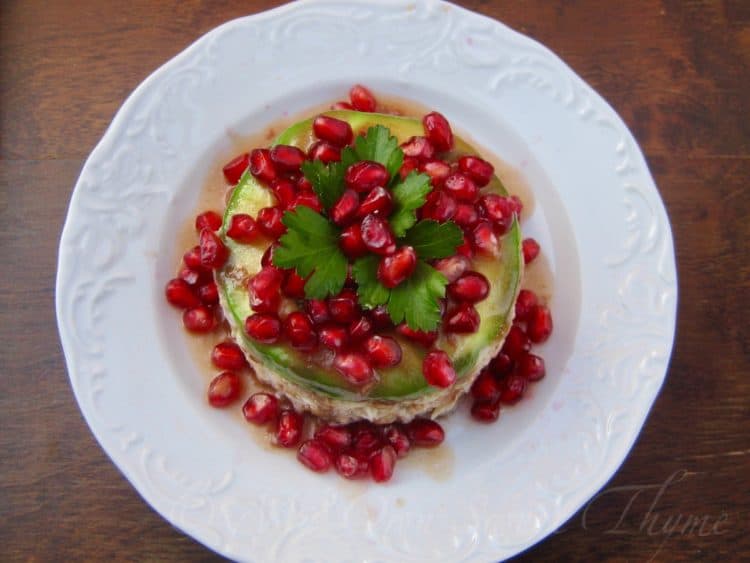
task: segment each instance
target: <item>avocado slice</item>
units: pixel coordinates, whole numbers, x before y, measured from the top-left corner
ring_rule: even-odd
[[[243,331],[238,331],[244,345],[278,374],[296,384],[330,397],[358,401],[373,399],[396,401],[415,398],[440,391],[428,385],[423,377],[421,366],[426,351],[420,346],[394,333],[403,350],[402,362],[393,368],[380,370],[378,383],[364,395],[329,366],[333,356],[322,350],[314,359],[285,344],[265,345],[248,338]],[[474,269],[484,274],[491,281],[491,291],[487,298],[476,305],[481,319],[479,330],[471,335],[441,335],[436,345],[448,353],[459,378],[476,371],[476,363],[483,349],[499,342],[509,330],[522,273],[521,235],[519,224],[515,220],[508,233],[503,237],[501,257],[497,259],[478,257],[474,259]],[[233,318],[233,325],[243,328],[245,318],[252,314],[245,284],[248,278],[260,269],[261,256],[272,241],[264,238],[253,244],[240,244],[226,236],[226,230],[233,214],[244,213],[255,217],[261,208],[275,205],[275,196],[246,171],[235,189],[226,210],[220,235],[231,252],[228,262],[216,277],[225,307]],[[349,122],[356,135],[378,124],[385,126],[402,143],[411,137],[425,134],[419,119],[382,114],[351,111],[331,111],[324,114]],[[311,118],[297,123],[282,133],[274,143],[296,146],[306,152],[315,140]],[[467,143],[456,136],[454,150],[446,155],[446,160],[453,162],[463,155],[478,153]],[[499,178],[494,176],[489,185],[482,192],[508,195]]]

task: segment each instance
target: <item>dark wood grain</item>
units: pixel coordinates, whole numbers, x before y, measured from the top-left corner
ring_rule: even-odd
[[[671,217],[677,251],[680,296],[676,344],[666,383],[640,437],[625,463],[585,514],[579,511],[560,531],[519,558],[531,561],[590,560],[750,560],[750,457],[750,226],[750,1],[644,0],[623,2],[538,0],[519,2],[466,1],[461,4],[498,19],[550,46],[618,110],[641,143]],[[169,1],[133,0],[128,2],[11,0],[0,2],[0,344],[0,560],[214,560],[216,556],[160,519],[139,497],[102,452],[80,416],[67,380],[53,313],[56,248],[70,193],[85,158],[97,142],[123,100],[150,72],[208,30],[229,19],[264,9],[278,2]],[[636,486],[668,484],[649,514],[657,489],[644,489],[624,512]],[[683,526],[688,517],[704,526]]]

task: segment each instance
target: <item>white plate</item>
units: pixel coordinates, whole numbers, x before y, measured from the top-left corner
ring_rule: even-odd
[[[636,142],[614,110],[548,49],[497,22],[443,2],[403,0],[367,4],[341,0],[297,3],[228,23],[207,34],[148,78],[127,100],[83,169],[74,191],[61,241],[57,283],[57,317],[71,381],[82,412],[100,444],[143,497],[170,522],[214,550],[232,558],[259,560],[498,560],[525,549],[555,530],[613,475],[631,447],[664,380],[673,340],[677,291],[672,237],[664,207]],[[194,208],[210,162],[231,150],[231,136],[250,134],[282,116],[342,95],[356,81],[380,91],[415,99],[444,113],[456,126],[518,168],[534,188],[537,209],[524,229],[539,239],[555,273],[554,336],[542,351],[550,374],[516,407],[505,409],[498,425],[478,426],[463,412],[446,419],[445,479],[436,479],[417,465],[403,462],[389,485],[348,484],[334,474],[316,476],[286,456],[259,447],[235,415],[205,406],[206,376],[190,361],[178,314],[164,303],[163,284],[171,277],[175,252],[173,234]]]

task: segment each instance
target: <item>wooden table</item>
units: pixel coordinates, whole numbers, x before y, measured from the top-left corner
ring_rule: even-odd
[[[667,380],[640,438],[624,464],[586,513],[579,512],[556,534],[520,557],[529,561],[750,559],[750,322],[750,185],[750,3],[746,0],[646,0],[619,2],[552,0],[496,2],[462,1],[467,7],[499,19],[551,47],[617,109],[641,143],[671,217],[677,253],[680,290],[677,339]],[[0,470],[0,560],[132,559],[209,560],[216,556],[173,528],[147,506],[100,449],[83,420],[72,395],[58,341],[53,304],[57,244],[70,193],[86,156],[97,142],[125,97],[153,70],[205,32],[227,20],[279,4],[267,1],[132,0],[128,2],[8,0],[0,6],[0,186]]]

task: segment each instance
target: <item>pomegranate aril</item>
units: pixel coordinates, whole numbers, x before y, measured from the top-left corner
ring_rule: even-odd
[[[383,257],[380,261],[377,273],[378,280],[387,288],[395,288],[411,276],[416,268],[417,260],[416,254],[412,246],[403,246],[390,255]]]
[[[222,219],[220,215],[213,211],[207,211],[198,215],[195,220],[195,229],[199,232],[206,228],[216,232],[221,227]]]
[[[372,368],[365,357],[357,353],[352,352],[348,353],[338,353],[335,358],[333,364],[334,368],[348,381],[353,384],[359,386],[364,385],[372,381],[374,374]]]
[[[402,358],[402,349],[398,342],[393,338],[386,336],[374,335],[367,339],[363,347],[372,366],[376,368],[388,368],[399,364]]]
[[[305,296],[304,286],[305,287],[306,280],[297,274],[296,270],[290,270],[286,273],[282,288],[282,292],[287,296],[294,299],[303,299]]]
[[[202,303],[205,305],[210,306],[218,304],[219,298],[218,287],[214,281],[209,281],[203,285],[198,288],[198,294]]]
[[[417,162],[432,159],[435,153],[435,148],[427,138],[423,136],[414,136],[410,138],[400,146],[406,158],[412,158],[417,159]]]
[[[208,269],[202,265],[201,261],[201,257],[200,246],[196,245],[185,253],[183,256],[183,260],[186,266],[192,269],[204,271]]]
[[[454,384],[456,379],[456,374],[449,356],[443,350],[436,350],[428,353],[425,357],[422,364],[422,372],[426,380],[429,385],[441,388],[446,388]]]
[[[411,447],[411,442],[406,432],[402,426],[396,424],[389,427],[385,430],[384,435],[385,440],[393,447],[398,458],[402,458],[406,456]]]
[[[463,243],[456,248],[456,253],[469,259],[473,258],[474,254],[473,248],[471,243],[464,233],[463,239]]]
[[[510,196],[510,201],[512,206],[512,210],[516,215],[520,217],[523,210],[523,204],[520,198],[516,195]]]
[[[369,214],[377,214],[387,218],[393,208],[393,202],[391,194],[388,190],[379,186],[372,189],[362,202],[357,210],[356,215],[361,218]]]
[[[187,309],[199,306],[201,302],[200,298],[194,293],[193,289],[184,279],[176,278],[171,280],[166,284],[165,291],[165,295],[168,302],[176,307],[183,309]]]
[[[437,260],[434,264],[434,268],[444,275],[450,284],[454,282],[462,276],[465,271],[469,268],[470,264],[469,259],[461,255],[454,255],[454,256]]]
[[[304,416],[291,409],[283,409],[279,416],[276,431],[276,443],[284,447],[288,448],[296,446],[299,442],[302,436],[302,432],[304,423]]]
[[[321,327],[318,331],[319,342],[331,350],[339,350],[348,344],[349,338],[348,330],[344,327],[333,324],[328,324]]]
[[[239,370],[244,368],[247,364],[246,359],[241,349],[236,343],[229,341],[224,341],[215,345],[211,353],[211,361],[213,365],[220,369],[229,370]]]
[[[245,321],[245,331],[250,337],[259,342],[267,344],[272,344],[278,342],[281,334],[281,322],[276,315],[269,313],[256,313],[249,316]]]
[[[479,254],[490,257],[497,257],[500,253],[499,241],[491,223],[487,221],[480,221],[474,228],[472,232],[472,245],[475,251]]]
[[[488,162],[476,156],[462,156],[458,162],[459,170],[471,178],[479,188],[486,186],[490,181],[494,173],[494,167]]]
[[[531,345],[529,338],[525,332],[517,325],[513,325],[507,335],[503,346],[502,350],[510,359],[514,361],[518,359],[523,355],[529,352]]]
[[[359,318],[354,320],[349,326],[349,333],[351,341],[355,343],[361,342],[370,336],[373,331],[373,327],[372,323],[367,315],[361,315]]]
[[[471,229],[477,224],[480,218],[478,211],[472,204],[466,203],[460,203],[456,205],[456,210],[453,217],[453,221],[458,225],[464,229]]]
[[[370,465],[370,470],[372,477],[375,482],[385,482],[390,480],[393,474],[397,458],[396,452],[392,446],[388,445],[382,448],[373,454],[369,461]]]
[[[261,392],[252,394],[244,404],[242,409],[243,415],[247,421],[260,425],[265,424],[277,418],[279,409],[278,400],[275,396],[268,393]]]
[[[474,419],[480,422],[489,423],[496,421],[498,419],[500,411],[500,402],[499,398],[496,398],[492,400],[481,399],[483,400],[476,400],[471,407],[471,414]]]
[[[278,203],[282,208],[287,209],[293,207],[298,195],[298,191],[295,183],[285,178],[277,178],[271,182],[270,188],[276,197]]]
[[[267,149],[253,149],[250,154],[250,173],[259,180],[267,184],[276,178],[277,174],[271,158],[271,152]]]
[[[437,446],[443,442],[445,436],[444,431],[441,425],[433,420],[421,418],[416,418],[406,425],[406,431],[411,441],[412,445],[419,447],[433,447]]]
[[[336,225],[343,226],[349,224],[356,214],[360,204],[359,199],[359,195],[353,189],[346,189],[338,200],[331,208],[329,214],[330,218]]]
[[[363,457],[368,457],[376,450],[383,445],[383,440],[378,430],[373,427],[371,428],[367,428],[355,433],[353,440],[353,451]]]
[[[302,205],[306,206],[319,214],[322,210],[322,205],[319,199],[315,193],[300,193],[296,198],[293,204],[293,208]]]
[[[325,141],[316,141],[308,150],[308,158],[311,160],[319,160],[325,164],[341,161],[341,149]]]
[[[437,340],[438,336],[438,331],[422,331],[413,329],[404,324],[397,325],[396,331],[401,335],[408,339],[421,345],[426,348],[430,348]]]
[[[360,312],[357,302],[357,293],[349,289],[344,289],[339,295],[333,296],[328,298],[327,303],[330,318],[336,322],[342,324],[346,324],[350,323],[356,319]]]
[[[384,305],[380,305],[370,310],[370,317],[376,330],[386,330],[393,327],[393,323],[387,309]]]
[[[376,187],[382,187],[387,185],[389,180],[389,174],[385,167],[380,163],[366,160],[355,163],[349,166],[346,171],[344,177],[344,181],[347,187],[354,190],[359,193],[367,193]]]
[[[183,325],[188,331],[196,333],[206,333],[212,331],[216,326],[216,321],[213,310],[203,305],[200,305],[186,310],[183,314]]]
[[[306,314],[296,311],[289,314],[284,321],[284,332],[287,338],[293,347],[300,350],[309,351],[314,349],[317,345],[318,339],[310,319]]]
[[[376,108],[376,100],[373,94],[364,86],[357,84],[350,89],[349,94],[352,105],[357,111],[368,112],[374,112]]]
[[[305,309],[311,319],[315,325],[321,325],[330,320],[330,315],[326,301],[322,300],[312,299],[305,301]]]
[[[338,101],[331,105],[330,108],[332,110],[354,110],[354,105],[353,107],[351,103],[344,101]]]
[[[538,299],[536,295],[533,291],[522,289],[519,293],[515,306],[515,320],[520,321],[526,321],[532,310],[538,303]]]
[[[498,227],[504,232],[509,227],[512,222],[514,213],[514,207],[510,198],[497,195],[498,194],[489,194],[480,198],[480,205],[485,217]]]
[[[500,401],[506,404],[511,404],[515,403],[521,399],[526,389],[527,383],[527,379],[519,375],[514,374],[505,379],[501,390]]]
[[[514,366],[514,362],[505,352],[500,352],[489,362],[489,369],[496,378],[502,378],[510,373]]]
[[[471,334],[475,332],[479,329],[480,322],[480,318],[479,314],[472,304],[464,302],[457,305],[448,311],[444,318],[443,324],[443,328],[445,332],[461,334]]]
[[[449,176],[451,171],[450,165],[442,160],[431,159],[422,163],[419,167],[420,171],[430,176],[432,185],[436,187],[441,187]]]
[[[275,243],[266,248],[261,258],[261,267],[273,266],[273,257],[275,250],[279,246]]]
[[[323,442],[315,439],[311,439],[303,443],[298,450],[297,457],[299,461],[310,469],[316,472],[326,472],[330,468],[333,458],[331,451]]]
[[[530,381],[537,381],[543,378],[546,373],[545,362],[542,358],[533,354],[527,354],[519,358],[516,364],[516,373]]]
[[[305,153],[300,149],[296,147],[287,145],[275,145],[270,151],[270,157],[276,170],[288,172],[292,172],[299,171],[301,165],[304,161],[306,157]]]
[[[388,255],[393,253],[396,248],[394,236],[387,221],[379,216],[371,214],[367,216],[362,220],[361,227],[361,235],[363,243],[370,251],[380,255]]]
[[[400,169],[399,170],[399,175],[401,179],[405,179],[410,173],[418,168],[419,164],[419,160],[415,157],[411,157],[405,156]]]
[[[368,253],[368,248],[365,244],[362,237],[361,223],[356,223],[344,229],[340,237],[340,246],[345,255],[351,259],[356,259]]]
[[[236,157],[227,163],[223,168],[223,173],[228,183],[234,185],[238,183],[242,175],[249,166],[250,164],[250,157],[249,153],[245,153]]]
[[[279,269],[273,266],[265,266],[248,281],[248,292],[251,308],[259,312],[272,312],[277,309],[280,301],[280,290],[284,277],[284,273]]]
[[[425,204],[421,210],[421,217],[424,219],[431,219],[440,222],[444,222],[452,219],[455,214],[457,207],[455,199],[442,190],[434,190],[427,195]]]
[[[548,308],[542,305],[536,305],[530,312],[527,318],[527,333],[530,340],[535,343],[542,343],[548,339],[553,329],[553,324],[551,314]]]
[[[325,425],[316,431],[315,438],[324,442],[335,452],[340,451],[350,446],[352,439],[351,433],[347,427],[343,426],[335,426]]]
[[[458,301],[463,301],[471,303],[475,303],[483,300],[488,296],[490,289],[490,285],[488,280],[483,274],[473,271],[467,271],[447,286],[447,294],[452,298]]]
[[[216,269],[222,267],[226,262],[229,256],[229,251],[218,236],[211,229],[203,229],[200,234],[200,257],[201,265],[207,268],[211,268]]]
[[[208,401],[211,406],[219,408],[227,406],[233,402],[239,397],[242,387],[241,381],[238,375],[230,371],[226,371],[213,378],[209,385],[207,393]]]
[[[444,189],[458,201],[473,202],[478,198],[478,187],[469,177],[461,173],[453,173],[446,178],[444,182]]]
[[[191,286],[195,286],[201,282],[211,281],[212,277],[207,274],[205,270],[195,270],[186,266],[180,269],[180,271],[177,278],[182,280]]]
[[[482,370],[477,378],[473,383],[471,389],[471,393],[474,398],[478,400],[492,401],[498,398],[500,394],[500,388],[495,377],[490,369],[486,368]]]
[[[341,147],[348,145],[352,142],[353,136],[352,128],[348,122],[333,117],[320,115],[313,120],[313,130],[316,137],[333,145]]]
[[[540,251],[540,247],[538,243],[535,239],[531,238],[525,238],[522,243],[522,251],[525,264],[529,264],[538,256]]]
[[[311,182],[304,176],[300,176],[300,177],[296,182],[296,186],[299,193],[313,193],[313,187]]]
[[[272,239],[277,239],[286,232],[286,226],[283,224],[282,219],[284,212],[280,207],[267,207],[262,209],[258,213],[257,222],[260,227],[262,232]]]
[[[335,464],[336,470],[339,474],[348,479],[356,478],[364,475],[368,472],[369,464],[365,461],[361,460],[354,456],[348,453],[341,453],[336,457]]]
[[[230,225],[226,232],[227,236],[239,243],[250,243],[257,239],[258,235],[258,227],[255,221],[250,215],[244,214],[234,214],[230,221]]]
[[[437,112],[432,112],[424,116],[423,121],[423,125],[425,130],[426,136],[435,148],[439,151],[448,151],[452,149],[453,145],[453,136],[451,128],[446,118],[441,114]]]

